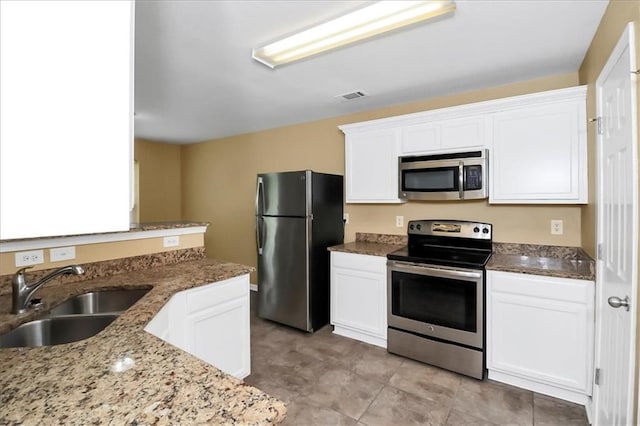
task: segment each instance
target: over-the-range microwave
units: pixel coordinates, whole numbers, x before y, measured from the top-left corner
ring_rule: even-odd
[[[399,158],[399,198],[407,200],[455,200],[484,199],[488,197],[488,149],[468,152],[456,152],[430,155],[414,156],[404,156]]]

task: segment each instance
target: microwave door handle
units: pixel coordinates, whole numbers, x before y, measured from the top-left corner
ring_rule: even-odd
[[[459,193],[459,197],[460,199],[464,199],[464,163],[463,161],[459,161],[458,168],[459,173],[458,177]]]

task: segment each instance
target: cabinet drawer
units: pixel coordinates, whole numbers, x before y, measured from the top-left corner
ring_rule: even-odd
[[[386,257],[350,253],[338,252],[331,252],[331,258],[332,266],[347,269],[353,269],[375,273],[379,273],[386,274]]]
[[[239,277],[236,277],[190,290],[186,292],[187,304],[191,312],[193,312],[210,307],[214,303],[219,304],[237,298],[248,296],[249,288],[249,282],[248,275],[244,275]]]
[[[541,298],[584,304],[588,306],[593,306],[594,288],[594,283],[591,281],[572,279],[551,277],[496,271],[488,271],[489,283],[492,292],[496,292]]]

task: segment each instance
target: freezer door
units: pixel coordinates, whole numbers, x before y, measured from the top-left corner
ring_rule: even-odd
[[[256,205],[257,211],[257,215],[274,216],[305,217],[311,214],[311,199],[310,195],[311,181],[311,171],[300,171],[298,172],[290,172],[263,174],[258,175]]]
[[[258,254],[258,316],[304,330],[310,331],[309,298],[309,282],[308,277],[309,265],[308,238],[311,222],[310,218],[284,217],[272,217],[264,216],[261,221],[262,245],[262,254]]]

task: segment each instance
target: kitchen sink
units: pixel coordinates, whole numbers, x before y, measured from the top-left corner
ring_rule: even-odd
[[[55,345],[79,341],[95,335],[112,323],[118,316],[118,314],[96,314],[92,315],[73,315],[54,317],[48,317],[28,322],[4,334],[0,335],[0,348],[23,347],[34,347]]]
[[[130,307],[150,291],[150,287],[145,289],[125,289],[96,291],[78,295],[51,309],[50,313],[42,318],[25,323],[14,329],[0,336],[0,348],[48,346],[69,343],[85,339],[95,335],[112,323],[119,315]]]
[[[88,314],[114,313],[124,311],[134,304],[147,293],[151,290],[149,289],[126,289],[122,290],[108,290],[91,292],[78,295],[51,309],[50,316],[65,315]]]

